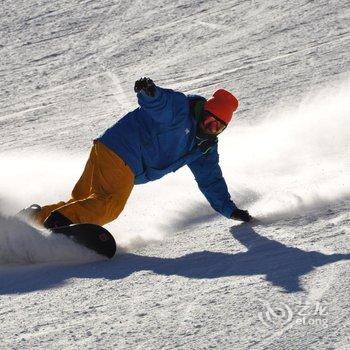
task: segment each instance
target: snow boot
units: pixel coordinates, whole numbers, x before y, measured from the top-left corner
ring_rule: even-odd
[[[53,211],[46,219],[43,224],[45,228],[50,229],[59,227],[66,226],[73,224],[73,222],[69,220],[69,219],[59,212],[57,211]]]
[[[16,214],[17,217],[23,218],[27,220],[34,221],[35,221],[36,216],[38,215],[41,210],[41,206],[37,204],[33,204],[28,207],[23,209]]]

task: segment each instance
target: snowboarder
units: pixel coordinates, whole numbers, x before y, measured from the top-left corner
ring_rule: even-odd
[[[238,209],[231,199],[219,165],[219,159],[217,147],[218,140],[217,136],[226,128],[238,106],[238,101],[231,93],[223,89],[218,89],[209,100],[197,95],[186,95],[180,92],[156,86],[150,78],[143,77],[135,82],[134,90],[137,94],[139,108],[128,113],[94,141],[89,158],[82,175],[76,184],[68,201],[44,206],[32,205],[20,213],[49,229],[74,223],[90,223],[103,225],[116,219],[122,211],[135,184],[141,184],[156,180],[169,173],[177,170],[184,165],[188,165],[198,184],[199,188],[213,208],[226,217],[248,222],[251,218],[247,210]]]

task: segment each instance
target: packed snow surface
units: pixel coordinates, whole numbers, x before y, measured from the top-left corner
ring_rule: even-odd
[[[201,348],[242,349],[348,349],[350,345],[349,295],[350,223],[350,56],[349,7],[346,1],[191,1],[118,2],[114,1],[29,1],[3,2],[0,14],[0,165],[0,349],[63,348],[146,349]],[[47,204],[67,198],[84,165],[93,139],[137,104],[132,83],[141,76],[150,76],[158,85],[209,97],[217,88],[227,88],[238,96],[240,105],[232,123],[219,138],[220,163],[233,199],[239,207],[248,210],[256,219],[252,224],[243,224],[221,217],[211,209],[200,192],[190,171],[184,168],[153,183],[135,187],[125,210],[118,220],[106,226],[113,233],[118,245],[118,255],[109,261],[63,237],[45,231],[13,216],[18,210],[32,203]]]

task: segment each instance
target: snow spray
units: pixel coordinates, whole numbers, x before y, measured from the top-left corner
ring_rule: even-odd
[[[350,198],[350,80],[335,87],[328,88],[307,96],[296,105],[290,108],[281,107],[273,109],[270,114],[257,123],[247,126],[233,125],[231,134],[225,138],[221,146],[223,151],[224,173],[229,175],[229,183],[232,188],[231,193],[238,203],[243,203],[253,214],[261,219],[271,220],[289,217],[296,214],[300,214],[307,210],[312,209]],[[230,149],[230,162],[225,155],[225,149]]]
[[[23,264],[53,262],[87,262],[101,260],[100,256],[92,251],[75,243],[65,236],[56,234],[52,234],[45,230],[38,229],[19,219],[14,217],[7,217],[0,214],[0,265],[9,264]]]

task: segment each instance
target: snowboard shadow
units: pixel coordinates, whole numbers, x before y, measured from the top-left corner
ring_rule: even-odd
[[[305,251],[298,248],[287,246],[277,241],[261,236],[254,230],[253,226],[245,224],[230,228],[232,236],[245,247],[247,251],[232,254],[208,251],[201,251],[174,258],[165,258],[139,255],[130,253],[119,256],[115,260],[76,265],[45,265],[7,269],[0,269],[0,294],[21,293],[50,288],[64,283],[71,278],[102,278],[110,280],[121,280],[136,272],[145,271],[151,271],[156,274],[168,276],[175,275],[192,279],[212,279],[224,277],[262,275],[266,281],[280,288],[289,293],[303,290],[300,284],[300,278],[316,268],[322,266],[342,260],[350,260],[350,254],[325,254],[315,251]]]

